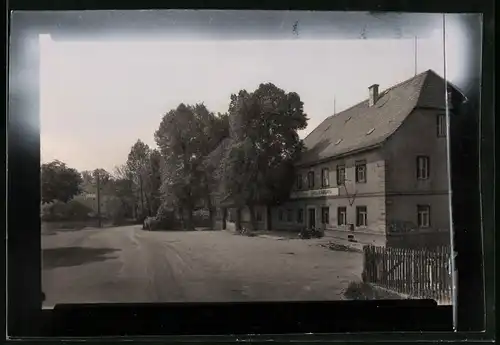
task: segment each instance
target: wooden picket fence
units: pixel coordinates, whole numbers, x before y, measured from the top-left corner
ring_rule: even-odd
[[[451,303],[452,289],[452,277],[450,273],[449,267],[451,255],[450,247],[439,247],[431,250],[427,249],[411,249],[370,246],[364,246],[364,256],[363,279],[364,281],[413,298],[429,298],[445,304]]]

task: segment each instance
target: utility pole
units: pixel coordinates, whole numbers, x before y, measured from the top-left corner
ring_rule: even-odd
[[[101,228],[101,210],[100,185],[100,175],[98,170],[96,170],[96,175],[97,193],[97,209],[98,223],[98,227]]]
[[[450,127],[449,123],[450,119],[449,106],[449,102],[450,94],[448,93],[448,89],[446,51],[446,16],[443,12],[442,17],[442,26],[443,58],[443,78],[445,83],[444,94],[445,105],[446,133],[447,142],[446,146],[448,167],[448,172],[451,172],[451,164],[450,159],[451,155],[450,150]],[[456,304],[456,290],[455,286],[456,278],[454,255],[455,257],[454,240],[454,234],[453,223],[450,221],[450,245],[451,249],[450,268],[452,275],[453,286],[452,287],[452,302]],[[449,189],[448,203],[448,207],[452,207],[452,201],[451,189]],[[455,311],[453,314],[453,323],[455,324],[457,315]],[[451,179],[448,179],[448,188],[451,188]],[[452,220],[451,212],[449,212],[449,219]]]
[[[336,100],[335,95],[333,101],[334,105],[333,103],[334,107],[334,115],[336,115]]]

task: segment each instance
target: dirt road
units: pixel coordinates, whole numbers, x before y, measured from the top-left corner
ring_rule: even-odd
[[[123,302],[128,303],[151,302],[206,302],[304,300],[338,300],[350,281],[359,279],[361,271],[361,255],[357,253],[332,251],[318,246],[318,240],[281,240],[274,238],[248,237],[236,235],[225,231],[167,232],[144,232],[137,225],[104,229],[87,229],[76,231],[62,231],[42,236],[43,256],[42,286],[46,296],[46,307],[59,303]]]

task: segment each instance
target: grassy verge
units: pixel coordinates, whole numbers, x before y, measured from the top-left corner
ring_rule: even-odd
[[[344,293],[344,297],[349,300],[369,300],[392,299],[407,299],[408,297],[402,295],[385,289],[379,288],[367,283],[361,282],[351,282],[348,286]]]

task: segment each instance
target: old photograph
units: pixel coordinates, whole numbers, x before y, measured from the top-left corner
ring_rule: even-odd
[[[449,121],[468,104],[461,73],[465,62],[462,41],[466,35],[455,15],[265,11],[162,11],[112,11],[72,13],[83,29],[66,35],[40,34],[36,43],[39,54],[41,160],[42,285],[45,308],[64,303],[219,302],[356,300],[430,298],[444,304],[453,304],[451,188],[449,173]],[[129,26],[113,27],[113,19],[127,15]],[[150,29],[138,30],[140,17],[149,16]]]

